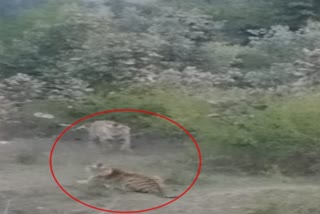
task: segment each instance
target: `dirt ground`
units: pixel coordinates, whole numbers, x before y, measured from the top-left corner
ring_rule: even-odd
[[[109,192],[91,192],[74,181],[78,179],[84,179],[88,176],[84,170],[85,165],[99,161],[116,166],[153,175],[159,175],[168,179],[168,195],[178,195],[186,189],[193,179],[197,168],[196,164],[186,163],[183,158],[184,153],[183,146],[176,143],[169,143],[157,138],[148,138],[134,142],[134,152],[130,154],[113,153],[103,154],[99,151],[86,149],[85,142],[67,139],[63,139],[57,145],[53,158],[53,167],[57,178],[64,188],[71,194],[88,204],[106,209],[119,210],[134,210],[145,209],[165,203],[169,200],[148,194]],[[17,138],[11,140],[9,144],[0,145],[0,214],[83,214],[104,213],[85,206],[75,201],[63,193],[58,187],[51,176],[48,164],[48,156],[50,148],[55,139],[52,138]],[[195,213],[202,214],[251,214],[250,210],[260,206],[256,199],[267,197],[272,199],[290,196],[294,197],[305,192],[319,194],[319,186],[305,179],[289,179],[241,176],[217,174],[211,174],[203,170],[201,175],[195,186],[185,195],[174,203],[160,209],[146,213],[163,214],[173,214],[180,213],[191,214]]]

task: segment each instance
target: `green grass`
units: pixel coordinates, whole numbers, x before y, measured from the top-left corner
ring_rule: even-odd
[[[307,96],[298,98],[273,99],[267,101],[268,107],[265,111],[252,110],[248,113],[255,116],[252,118],[242,114],[237,114],[230,118],[210,118],[206,115],[217,110],[204,101],[187,95],[176,89],[156,87],[152,88],[134,89],[126,91],[120,91],[110,94],[98,93],[89,97],[86,102],[71,109],[67,108],[67,104],[48,102],[37,103],[24,110],[26,121],[36,120],[44,128],[43,120],[32,118],[32,112],[38,111],[53,114],[57,117],[52,123],[69,123],[89,114],[99,111],[121,108],[130,108],[147,110],[162,114],[176,121],[188,130],[192,132],[199,144],[206,162],[206,169],[211,170],[243,171],[257,173],[267,173],[276,169],[281,173],[288,174],[315,174],[320,173],[320,122],[320,102],[316,94],[311,94]],[[139,129],[147,133],[155,133],[173,137],[180,141],[183,137],[187,137],[183,131],[166,120],[149,115],[129,112],[130,113],[113,113],[96,117],[91,119],[110,119],[125,123],[136,129]],[[196,159],[195,155],[187,155],[185,158]],[[240,127],[234,123],[241,123]]]

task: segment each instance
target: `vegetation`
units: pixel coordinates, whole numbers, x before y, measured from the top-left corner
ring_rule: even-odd
[[[315,201],[319,198],[318,194],[318,190],[311,190],[311,189],[307,191],[303,190],[281,191],[277,191],[275,190],[261,193],[256,195],[256,201],[258,205],[257,208],[254,208],[247,212],[247,214],[285,214],[289,213],[296,214],[314,214],[318,213],[320,209],[319,204]]]
[[[254,173],[266,172],[275,168],[286,174],[316,174],[320,172],[320,140],[319,132],[320,108],[319,95],[320,27],[319,17],[320,6],[317,0],[300,1],[274,0],[270,1],[250,0],[166,0],[140,4],[126,1],[54,1],[49,0],[36,3],[27,9],[22,5],[12,6],[12,15],[4,14],[0,22],[1,31],[0,36],[0,118],[5,124],[14,121],[27,125],[39,123],[32,115],[37,111],[55,114],[55,123],[65,123],[94,112],[114,108],[132,108],[143,109],[163,114],[179,122],[194,134],[203,149],[208,168],[217,169],[235,168]],[[170,124],[150,116],[129,114],[108,115],[108,118],[129,122],[133,127],[179,137],[182,133]]]

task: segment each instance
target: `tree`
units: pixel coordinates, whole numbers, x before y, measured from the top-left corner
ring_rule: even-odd
[[[177,11],[170,9],[164,9],[162,15],[153,19],[151,27],[150,27],[147,32],[155,36],[159,36],[165,42],[161,48],[160,54],[164,56],[164,60],[170,62],[179,64],[184,63],[187,65],[189,65],[196,62],[196,55],[197,49],[201,47],[203,43],[211,40],[215,34],[217,25],[210,17],[202,14],[197,10],[188,13],[181,11]]]
[[[290,26],[292,30],[296,30],[305,25],[308,20],[311,19],[318,19],[320,18],[319,11],[320,13],[319,1],[315,0],[282,0],[280,1],[276,0],[272,0],[273,4],[276,11],[276,21],[277,21],[283,24],[288,25]]]
[[[1,0],[0,3],[0,17],[5,18],[19,16],[24,10],[29,9],[36,6],[39,6],[39,4],[43,3],[47,0],[6,0]]]
[[[123,0],[109,0],[105,2],[105,5],[110,7],[111,10],[115,16],[115,18],[120,18],[124,9],[126,8],[127,3]]]

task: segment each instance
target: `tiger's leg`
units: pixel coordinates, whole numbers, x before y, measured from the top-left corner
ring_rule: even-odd
[[[79,184],[88,184],[90,182],[87,180],[77,180],[76,182]]]
[[[112,139],[107,138],[103,137],[104,138],[100,138],[101,146],[101,150],[102,148],[103,152],[111,151],[113,150]]]
[[[92,175],[90,176],[89,176],[87,180],[89,184],[96,181],[96,176]]]
[[[127,192],[128,191],[126,187],[126,185],[122,184],[116,184],[118,185],[113,185],[113,190],[117,190],[119,193],[123,194]]]
[[[111,186],[108,184],[104,184],[104,187],[107,189],[113,189],[112,186]]]
[[[131,145],[130,135],[126,135],[128,136],[124,137],[123,142],[120,149],[121,151],[132,152]]]
[[[89,149],[96,149],[97,147],[98,142],[96,141],[98,140],[96,136],[94,134],[90,133],[89,134],[88,141],[88,145],[87,145]]]
[[[77,180],[76,182],[80,184],[89,184],[93,182],[96,176],[92,175],[88,177],[88,178],[84,180],[85,179],[81,180]]]

